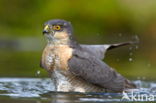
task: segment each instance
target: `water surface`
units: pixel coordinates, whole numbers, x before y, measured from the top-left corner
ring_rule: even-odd
[[[128,101],[128,99],[123,98],[124,94],[126,94],[130,99],[132,95],[132,93],[76,93],[70,92],[66,93],[60,92],[53,92],[53,85],[50,79],[48,78],[42,78],[44,79],[38,78],[0,78],[0,103],[74,103],[72,102],[81,103],[92,103],[115,102],[119,102]],[[139,87],[139,89],[135,89],[133,92],[133,95],[137,95],[137,94],[146,96],[149,98],[144,97],[144,99],[142,99],[136,96],[137,101],[146,101],[146,98],[148,101],[151,95],[156,96],[156,82],[148,81],[144,81],[136,80],[134,81]],[[154,96],[154,100],[156,100],[156,99]]]

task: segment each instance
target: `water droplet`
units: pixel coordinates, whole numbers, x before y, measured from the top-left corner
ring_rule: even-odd
[[[112,98],[112,96],[108,96],[108,98]]]
[[[39,71],[41,70],[37,70],[36,72],[36,76],[39,76],[41,72]]]
[[[122,37],[122,33],[119,33],[119,37]]]
[[[134,60],[131,58],[129,58],[129,61],[132,62]]]
[[[128,54],[131,56],[134,54],[131,52]]]
[[[115,60],[118,62],[121,60],[118,58]]]
[[[140,42],[140,40],[138,36],[139,35],[135,35],[133,38],[134,43],[136,43],[136,44]]]
[[[100,33],[95,34],[98,36],[100,36]]]
[[[145,78],[147,77],[142,77],[143,80],[147,79]]]
[[[149,63],[146,65],[149,67],[151,67],[151,64]]]
[[[135,35],[135,38],[138,42],[140,40],[138,36],[139,35]]]
[[[37,74],[40,74],[40,70],[39,71],[38,69]]]
[[[132,50],[134,48],[130,47],[129,46],[129,50]]]
[[[137,45],[134,47],[137,49],[140,47]]]
[[[142,78],[138,77],[136,78],[139,80]]]

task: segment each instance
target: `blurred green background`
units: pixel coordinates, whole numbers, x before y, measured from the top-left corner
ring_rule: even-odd
[[[73,25],[75,34],[77,39],[80,43],[89,44],[95,44],[114,43],[126,41],[131,40],[137,35],[140,40],[139,46],[132,46],[124,47],[116,49],[109,51],[106,55],[105,61],[111,66],[117,69],[117,71],[126,76],[130,78],[137,79],[145,79],[147,80],[156,79],[156,26],[156,0],[91,0],[0,0],[0,77],[47,77],[48,75],[45,70],[39,67],[40,59],[43,49],[46,43],[42,34],[42,26],[44,22],[50,19],[57,19],[55,18],[64,19],[70,21]]]

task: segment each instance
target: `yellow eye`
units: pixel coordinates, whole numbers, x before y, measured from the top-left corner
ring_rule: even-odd
[[[60,30],[61,28],[61,26],[59,25],[54,25],[53,28],[53,30]]]

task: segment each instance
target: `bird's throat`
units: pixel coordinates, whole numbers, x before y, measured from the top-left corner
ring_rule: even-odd
[[[55,32],[55,33],[52,37],[51,35],[51,39],[48,40],[48,43],[54,45],[69,45],[70,41],[69,34],[66,33],[68,32]]]

